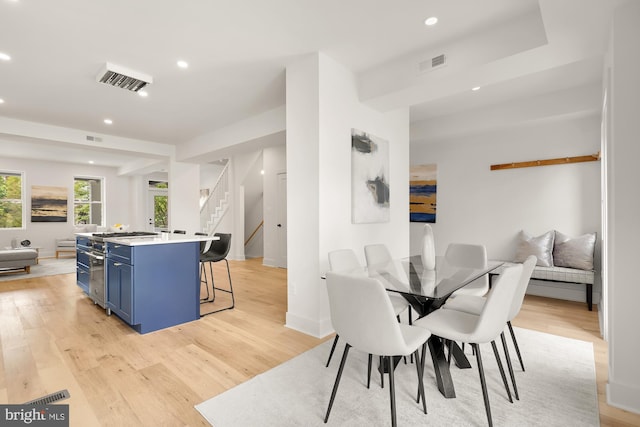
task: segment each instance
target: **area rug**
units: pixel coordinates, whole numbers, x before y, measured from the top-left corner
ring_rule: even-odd
[[[522,371],[514,355],[514,368],[520,396],[513,404],[508,401],[490,345],[481,346],[494,425],[501,426],[600,426],[592,343],[557,336],[524,329],[515,328],[524,360],[526,372]],[[332,340],[330,340],[236,387],[197,405],[196,409],[215,427],[262,426],[322,426],[324,417],[339,364],[343,347],[339,345],[329,368],[324,368]],[[401,363],[396,370],[396,394],[398,426],[435,425],[486,426],[487,422],[475,357],[468,354],[474,368],[462,370],[452,366],[452,376],[456,390],[456,398],[450,399],[444,398],[437,389],[429,358],[425,372],[425,386],[428,414],[424,414],[415,400],[417,381],[415,365]],[[350,426],[390,425],[390,411],[388,379],[385,375],[385,388],[381,390],[379,374],[374,370],[371,389],[366,388],[367,354],[351,349],[334,405],[327,425]]]
[[[30,273],[23,272],[9,273],[4,273],[0,274],[0,281],[25,279],[62,274],[75,273],[76,269],[76,258],[40,258],[38,264],[31,266]]]

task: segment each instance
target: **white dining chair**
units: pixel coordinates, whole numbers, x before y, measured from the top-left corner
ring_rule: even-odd
[[[388,248],[385,244],[372,244],[368,245],[365,245],[364,249],[366,262],[368,267],[390,263],[393,261],[391,254]],[[400,314],[408,309],[408,323],[412,325],[412,310],[410,305],[406,298],[399,294],[390,293],[389,296],[398,320],[400,323]],[[382,378],[381,380],[382,387],[384,385]]]
[[[328,254],[329,270],[335,272],[347,272],[351,274],[365,276],[366,275],[362,266],[359,262],[355,253],[352,249],[340,249],[329,252]],[[326,365],[328,368],[339,339],[339,334],[336,334],[330,352]]]
[[[534,255],[530,255],[524,262],[521,276],[517,285],[517,290],[511,305],[507,320],[507,325],[511,335],[519,362],[523,371],[525,370],[522,358],[515,334],[511,322],[520,312],[529,282],[533,271],[536,265],[537,259]],[[487,298],[469,295],[461,295],[461,296],[451,299],[442,307],[443,309],[460,311],[476,315],[480,315],[484,308]],[[504,333],[505,332],[501,332],[501,339],[510,375],[514,389],[515,398],[519,400],[519,395],[516,382]]]
[[[366,263],[368,267],[392,262],[392,258],[390,252],[385,244],[371,244],[364,247]],[[412,321],[411,307],[408,301],[402,296],[398,294],[389,294],[393,306],[397,316],[398,316],[406,310],[409,310],[408,316],[410,325]]]
[[[360,263],[355,253],[352,249],[338,249],[328,253],[329,270],[335,272],[343,272],[358,275],[366,276],[366,273],[363,267]]]
[[[487,257],[485,245],[454,243],[449,244],[445,253],[445,258],[446,262],[454,266],[472,268],[487,268]],[[489,280],[488,275],[484,275],[454,292],[451,296],[454,298],[460,295],[469,295],[484,296],[489,290]]]
[[[509,400],[512,401],[511,395],[499,354],[494,340],[501,334],[508,319],[512,303],[516,295],[523,268],[521,264],[504,269],[489,293],[480,315],[476,315],[460,311],[447,309],[439,309],[414,322],[415,326],[423,327],[442,339],[469,343],[473,347],[476,357],[487,418],[489,426],[493,425],[490,406],[480,348],[479,344],[491,343],[493,350]]]
[[[355,252],[351,249],[340,249],[329,252],[328,257],[330,271],[347,273],[353,275],[366,277],[365,270],[358,260]],[[406,308],[407,302],[404,298],[394,295],[390,296],[391,300],[397,320],[400,321],[399,316]],[[339,334],[336,333],[326,365],[328,368],[339,339]],[[367,389],[370,385],[372,360],[372,354],[369,355],[367,382]],[[381,383],[381,387],[384,387],[384,377],[382,371],[380,377]],[[382,356],[380,356],[380,365],[383,365]]]
[[[392,358],[398,356],[415,355],[419,394],[422,399],[423,412],[427,413],[423,383],[423,365],[419,359],[420,348],[426,346],[426,342],[431,333],[426,329],[397,322],[392,304],[383,285],[377,279],[330,272],[327,272],[326,278],[331,320],[336,331],[346,342],[341,362],[332,391],[324,422],[327,422],[332,408],[350,348],[353,347],[362,351],[383,356],[388,363],[391,416],[391,424],[395,427],[397,423],[396,418],[395,385],[393,363]]]
[[[368,266],[386,263],[392,260],[392,257],[388,248],[385,244],[370,244],[364,246],[365,258]]]

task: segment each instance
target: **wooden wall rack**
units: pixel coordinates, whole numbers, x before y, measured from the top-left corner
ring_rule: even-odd
[[[584,162],[596,161],[600,160],[600,152],[590,155],[570,157],[557,158],[542,160],[509,163],[501,164],[491,165],[490,170],[499,170],[519,168],[565,164]]]

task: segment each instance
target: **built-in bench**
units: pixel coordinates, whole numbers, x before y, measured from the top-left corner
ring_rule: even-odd
[[[595,276],[595,271],[591,270],[584,270],[562,267],[552,267],[536,266],[532,274],[531,279],[552,282],[571,283],[586,286],[586,300],[589,310],[592,311],[593,291],[593,287]],[[518,264],[504,260],[504,264],[491,274],[500,274],[504,268]]]
[[[593,291],[593,286],[595,278],[594,262],[596,237],[596,233],[589,233],[576,237],[571,237],[560,232],[552,230],[534,238],[522,230],[517,237],[516,251],[513,260],[517,262],[523,262],[528,256],[533,255],[537,257],[538,261],[530,279],[542,281],[586,285],[586,300],[589,310],[592,311]],[[498,275],[502,269],[515,263],[507,261],[501,268],[494,272]]]

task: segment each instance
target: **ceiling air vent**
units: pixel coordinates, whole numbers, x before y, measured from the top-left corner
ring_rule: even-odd
[[[98,82],[103,83],[120,88],[136,92],[152,82],[153,80],[151,76],[138,72],[107,62],[99,74],[96,79]]]
[[[90,135],[86,135],[86,140],[89,141],[98,142],[102,142],[102,138],[100,137]]]
[[[419,63],[419,72],[427,72],[446,65],[446,58],[445,54],[441,54],[432,58],[429,60]]]

